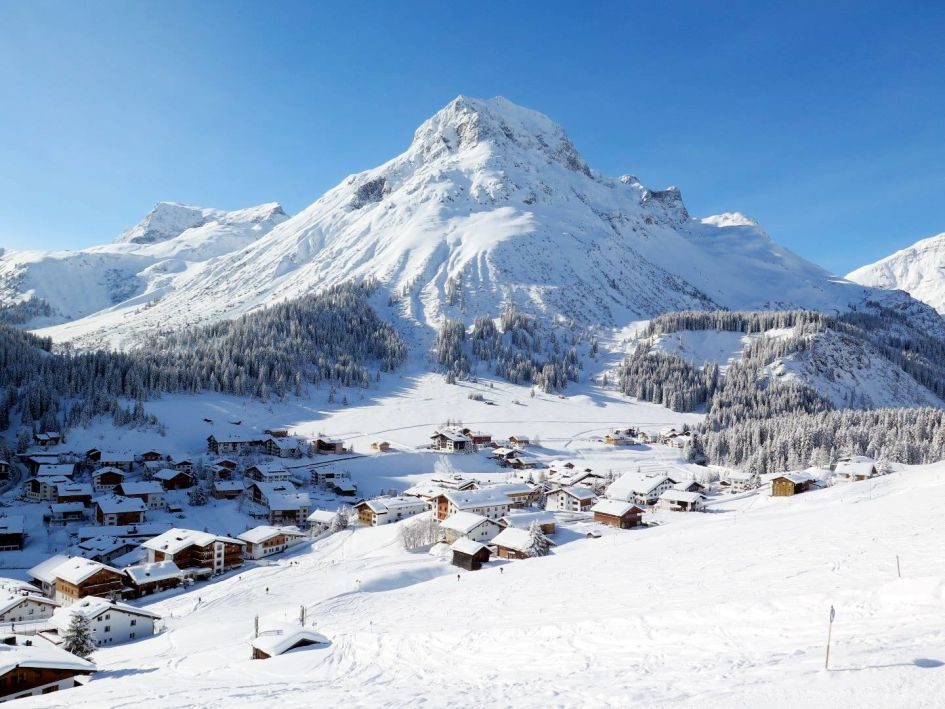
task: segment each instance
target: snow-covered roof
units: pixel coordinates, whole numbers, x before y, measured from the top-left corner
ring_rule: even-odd
[[[124,548],[137,546],[134,540],[111,536],[104,535],[85,540],[76,545],[74,549],[79,552],[78,555],[88,558],[89,554],[97,555],[110,554]]]
[[[483,544],[466,537],[460,537],[451,545],[451,549],[458,552],[470,555],[474,555],[483,549],[488,547]]]
[[[91,496],[93,492],[91,485],[86,483],[61,483],[57,485],[57,496],[67,496],[84,495]]]
[[[530,534],[528,530],[511,527],[507,527],[492,540],[491,544],[508,548],[522,552],[527,552],[530,546]]]
[[[814,480],[813,476],[805,472],[795,472],[791,473],[786,473],[775,476],[772,480],[785,479],[795,484],[802,484],[806,482],[810,482]]]
[[[432,438],[444,437],[454,442],[461,442],[465,441],[467,442],[471,441],[470,437],[460,432],[454,431],[447,429],[437,429],[431,437]]]
[[[168,522],[143,522],[137,524],[106,526],[94,526],[80,527],[77,532],[77,536],[81,540],[102,536],[111,536],[138,539],[157,536],[172,528]]]
[[[672,502],[693,504],[703,499],[703,496],[697,492],[691,492],[673,489],[669,489],[660,494],[660,500]]]
[[[532,522],[537,522],[541,525],[552,524],[556,524],[556,518],[551,512],[543,511],[536,511],[534,512],[522,512],[512,513],[501,518],[499,521],[504,523],[508,526],[524,529],[528,528]]]
[[[293,537],[305,537],[304,533],[294,526],[278,527],[266,525],[261,525],[241,533],[238,538],[248,543],[253,543],[258,544],[281,535]]]
[[[267,440],[283,451],[290,451],[299,448],[300,442],[298,438],[292,437],[271,437]]]
[[[588,500],[593,499],[597,496],[591,489],[583,487],[567,487],[552,491],[547,494],[551,495],[561,493],[566,494],[578,500]]]
[[[147,508],[144,502],[140,498],[125,497],[117,495],[109,495],[95,499],[95,503],[104,514],[114,514],[130,512],[145,512]]]
[[[115,602],[96,596],[85,596],[71,605],[55,609],[51,620],[51,624],[61,630],[68,628],[74,615],[79,615],[91,620],[105,613],[123,613],[155,619],[161,619],[160,615],[143,609],[119,602]]]
[[[25,595],[20,593],[11,593],[0,596],[0,614],[3,614],[16,607],[27,600],[52,606],[58,606],[57,602],[43,596],[34,594]]]
[[[273,461],[256,464],[248,468],[247,472],[254,470],[258,471],[262,476],[277,475],[287,475],[288,471],[285,467],[283,463]]]
[[[468,512],[459,511],[441,521],[441,527],[462,533],[468,533],[477,527],[484,523],[496,524],[484,516]]]
[[[287,626],[262,632],[252,640],[252,646],[270,656],[277,656],[287,651],[300,643],[319,645],[328,645],[329,641],[325,636],[313,630],[297,626]]]
[[[57,566],[53,571],[54,577],[74,585],[78,585],[100,571],[107,570],[120,574],[118,570],[101,563],[80,557],[76,556],[71,558]]]
[[[5,515],[0,517],[0,533],[14,534],[23,533],[25,520],[23,515]]]
[[[244,489],[244,485],[241,481],[231,480],[218,480],[213,483],[213,489],[217,491],[241,491]]]
[[[54,503],[49,506],[51,512],[61,514],[71,512],[84,512],[86,506],[81,502],[68,502],[66,503]]]
[[[68,556],[61,554],[56,554],[46,559],[33,567],[27,572],[30,577],[47,584],[54,582],[56,577],[54,573],[55,569],[69,560]]]
[[[75,466],[71,463],[42,463],[37,470],[36,477],[63,476],[70,477],[74,474]]]
[[[755,478],[755,474],[750,472],[744,471],[734,471],[728,474],[727,479],[731,481],[749,482]]]
[[[165,552],[173,555],[191,546],[205,547],[216,541],[221,541],[230,543],[245,544],[242,540],[232,538],[201,531],[178,528],[174,528],[156,537],[145,541],[141,546],[148,549]]]
[[[625,473],[607,488],[607,496],[613,499],[623,499],[633,495],[647,495],[670,479],[667,475],[659,474],[648,476],[637,473]]]
[[[157,481],[137,481],[133,482],[121,482],[121,490],[125,495],[156,494],[163,494],[163,487]]]
[[[861,457],[857,460],[841,461],[836,464],[835,468],[835,472],[840,475],[861,476],[870,476],[875,468],[875,463],[872,459]]]
[[[621,517],[634,509],[642,511],[637,505],[623,500],[607,499],[600,499],[591,509],[592,512],[599,513],[610,516]]]
[[[181,572],[176,563],[171,560],[162,561],[125,567],[123,571],[134,583],[139,585],[145,583],[165,580],[181,576]]]
[[[272,511],[288,511],[297,510],[310,507],[311,501],[309,494],[306,492],[297,492],[293,493],[279,493],[267,495],[266,499],[268,507]]]
[[[110,466],[104,466],[94,471],[92,475],[94,479],[106,473],[116,474],[123,477],[127,474],[125,472],[117,468]]]
[[[210,436],[218,443],[241,444],[250,444],[264,442],[267,438],[267,436],[254,434],[229,434],[217,436],[215,435]]]
[[[70,653],[48,642],[38,642],[34,636],[13,636],[17,639],[15,645],[0,642],[0,677],[19,667],[33,669],[62,670],[85,674],[91,673],[97,670],[95,664]]]
[[[167,481],[175,478],[180,475],[188,476],[186,472],[174,469],[164,468],[154,473],[152,478],[159,480]]]
[[[684,480],[673,485],[673,489],[680,490],[685,490],[694,484],[699,486],[700,488],[704,488],[705,486],[695,480]]]
[[[337,513],[325,510],[315,510],[308,516],[307,521],[311,523],[324,524],[331,524]]]

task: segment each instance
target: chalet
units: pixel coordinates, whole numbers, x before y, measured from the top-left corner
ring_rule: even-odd
[[[469,453],[475,451],[475,446],[470,438],[461,432],[450,429],[441,429],[435,431],[431,438],[431,449],[446,453]]]
[[[114,453],[102,452],[98,462],[101,467],[113,467],[127,473],[132,471],[134,467],[134,457],[126,453]]]
[[[246,475],[249,479],[261,482],[271,483],[289,480],[289,472],[282,464],[274,462],[268,462],[266,463],[260,463],[247,468]]]
[[[165,459],[164,455],[158,451],[154,450],[150,450],[143,452],[140,456],[142,462],[152,462],[161,461]]]
[[[95,448],[93,448],[86,451],[84,455],[85,460],[90,463],[97,463],[101,460],[102,450]]]
[[[436,519],[441,521],[461,510],[481,515],[490,519],[496,520],[508,514],[512,506],[508,496],[498,489],[487,488],[480,490],[459,491],[445,490],[429,500]]]
[[[315,468],[311,470],[311,483],[317,487],[328,488],[330,484],[339,481],[350,481],[350,472],[327,470]]]
[[[124,575],[118,570],[99,562],[75,556],[55,567],[51,572],[55,578],[55,588],[53,597],[61,606],[69,605],[87,596],[120,597],[124,583]]]
[[[848,482],[865,480],[877,476],[878,472],[874,460],[864,456],[852,456],[839,460],[833,467],[833,471],[836,478],[842,481]]]
[[[631,502],[640,505],[653,505],[657,503],[661,494],[675,485],[676,481],[664,474],[654,474],[648,475],[636,473],[625,473],[607,488],[606,494],[607,498]]]
[[[497,447],[491,451],[490,457],[500,462],[507,461],[520,455],[520,451],[513,448],[503,447]]]
[[[512,527],[507,527],[494,538],[490,544],[496,548],[496,554],[499,558],[512,559],[522,559],[530,557],[531,536],[529,531]],[[554,545],[554,542],[547,540],[550,545]]]
[[[227,480],[216,480],[212,485],[211,492],[211,496],[217,499],[235,499],[241,496],[244,490],[244,485],[241,481]]]
[[[146,506],[150,510],[155,510],[164,509],[166,505],[166,494],[164,489],[158,481],[146,481],[123,482],[115,488],[115,494],[126,497],[140,499]]]
[[[44,433],[37,433],[33,435],[33,441],[35,445],[42,447],[47,447],[57,445],[61,442],[61,435],[57,432],[46,432]]]
[[[95,518],[99,525],[108,526],[136,524],[144,521],[147,508],[146,504],[139,498],[124,497],[112,494],[95,499]]]
[[[241,534],[236,537],[246,543],[244,554],[247,558],[257,560],[285,551],[289,548],[305,541],[305,534],[294,526],[277,527],[273,526],[258,526]]]
[[[256,516],[265,516],[271,525],[301,525],[305,523],[311,506],[311,501],[308,493],[298,491],[292,483],[287,481],[271,483],[253,481],[245,490],[244,494],[249,500],[265,509],[265,514]]]
[[[302,455],[302,450],[300,440],[294,437],[274,437],[270,436],[263,444],[263,449],[265,453],[271,456],[282,458],[300,458]]]
[[[170,523],[144,522],[146,523],[112,526],[92,526],[80,527],[75,533],[80,542],[98,537],[105,536],[141,542],[168,531],[171,527]]]
[[[488,562],[491,554],[487,546],[479,542],[466,537],[462,537],[451,543],[452,557],[452,564],[458,567],[471,571],[480,570],[483,564]]]
[[[777,476],[771,480],[771,496],[791,496],[808,491],[814,481],[812,477],[806,473],[788,473]]]
[[[327,489],[336,495],[344,497],[354,497],[357,493],[357,486],[349,480],[345,479],[341,479],[327,483]]]
[[[57,486],[57,497],[56,501],[59,503],[66,503],[75,502],[80,503],[86,506],[91,506],[93,491],[91,484],[84,483],[80,484],[76,483],[59,483]]]
[[[44,517],[48,525],[55,526],[64,526],[71,523],[84,522],[88,516],[88,508],[81,502],[66,502],[64,503],[54,503],[49,506],[49,511]]]
[[[311,528],[314,533],[321,533],[329,530],[333,523],[337,513],[319,509],[312,512],[307,519]]]
[[[174,490],[190,488],[194,485],[194,478],[192,473],[181,470],[166,468],[159,471],[153,475],[153,479],[161,484],[164,490]]]
[[[55,611],[50,622],[55,631],[54,642],[56,636],[61,639],[68,630],[74,615],[80,615],[89,621],[92,640],[96,646],[110,646],[148,637],[153,635],[155,623],[161,616],[146,610],[95,596],[87,596],[67,607],[60,608]]]
[[[30,475],[37,475],[41,466],[49,464],[58,464],[61,457],[57,454],[32,454],[19,456],[25,464]]]
[[[447,476],[435,476],[430,480],[431,484],[444,489],[463,491],[478,489],[479,485],[476,480],[464,478],[459,474]]]
[[[679,437],[680,433],[675,427],[667,427],[660,431],[658,440],[665,445],[671,445],[675,438]]]
[[[490,445],[492,442],[492,435],[485,432],[479,431],[473,431],[467,428],[464,428],[460,431],[469,438],[476,447]]]
[[[403,496],[378,498],[361,502],[354,507],[360,523],[369,526],[376,526],[396,522],[427,511],[428,507],[426,503],[415,497]]]
[[[129,539],[102,535],[80,542],[71,548],[75,555],[105,564],[111,564],[114,560],[137,550],[139,546],[138,541]]]
[[[502,528],[511,527],[522,529],[529,529],[533,522],[537,522],[542,533],[548,535],[553,535],[556,531],[556,520],[554,515],[546,511],[537,511],[533,512],[521,512],[510,514],[499,519],[498,523]]]
[[[519,454],[504,461],[504,466],[519,470],[534,469],[537,465],[537,461],[532,457]]]
[[[687,481],[682,481],[675,484],[672,488],[679,491],[690,492],[696,492],[702,494],[706,491],[706,486],[695,480],[689,480]]]
[[[315,441],[315,451],[320,454],[341,454],[345,452],[344,446],[342,440],[328,437],[318,436]]]
[[[606,435],[604,439],[605,444],[613,446],[626,446],[631,445],[635,442],[633,438],[623,433],[613,432]]]
[[[285,438],[289,436],[289,430],[286,428],[268,428],[263,431],[266,435],[276,438]]]
[[[376,441],[371,443],[371,449],[380,452],[385,452],[389,451],[390,447],[389,442],[385,441]]]
[[[68,561],[70,557],[61,554],[57,554],[46,559],[28,570],[27,574],[35,583],[45,596],[52,598],[55,593],[55,568]]]
[[[11,476],[12,469],[10,464],[8,461],[0,459],[0,481],[8,480]]]
[[[33,474],[37,477],[64,477],[71,478],[75,472],[75,465],[72,463],[60,463],[42,462]]]
[[[659,500],[659,507],[672,511],[696,511],[701,510],[704,506],[704,498],[699,492],[690,492],[673,489],[668,489],[661,494]]]
[[[175,528],[144,542],[141,546],[148,550],[148,562],[173,561],[181,570],[196,569],[204,569],[211,573],[222,573],[243,565],[245,541],[194,530]]]
[[[520,448],[526,447],[530,445],[530,441],[529,437],[522,435],[514,435],[509,437],[508,441],[512,446]]]
[[[186,473],[191,474],[193,473],[194,463],[190,458],[184,457],[174,457],[171,458],[169,467],[175,470]]]
[[[53,502],[57,501],[58,491],[59,485],[72,483],[69,477],[58,475],[47,475],[40,477],[32,478],[26,481],[24,488],[24,494],[27,499],[33,501],[44,501]]]
[[[488,486],[481,489],[490,491],[497,494],[505,495],[508,499],[512,508],[521,508],[527,506],[534,499],[536,492],[532,486],[524,483],[507,482]]]
[[[644,512],[643,508],[634,503],[621,500],[601,499],[590,509],[593,513],[595,522],[622,529],[626,529],[641,525]]]
[[[566,487],[547,492],[545,510],[550,511],[585,512],[590,509],[596,500],[596,496],[593,491],[585,487]]]
[[[216,465],[212,465],[210,468],[210,476],[211,480],[233,480],[235,476],[234,471],[228,467]]]
[[[307,647],[324,647],[330,644],[325,636],[310,629],[298,626],[286,626],[276,629],[262,632],[252,640],[253,653],[252,659],[268,659],[296,649]]]
[[[126,567],[122,570],[127,579],[127,584],[130,590],[129,594],[132,598],[137,598],[177,587],[182,583],[183,574],[177,565],[171,559],[159,562],[147,563]]]
[[[235,460],[228,458],[222,457],[211,461],[211,465],[215,467],[221,467],[234,471],[238,468],[238,464]]]
[[[0,598],[0,623],[18,623],[43,620],[52,616],[53,612],[58,606],[56,602],[43,596],[31,594],[25,595],[18,593],[12,593]]]
[[[0,551],[11,551],[24,549],[26,535],[24,527],[24,517],[21,515],[4,515],[0,517]]]
[[[474,513],[460,511],[443,520],[440,525],[444,531],[446,543],[451,544],[461,538],[467,538],[477,542],[487,542],[497,536],[502,529],[499,524],[495,521]]]
[[[98,493],[111,492],[124,480],[125,472],[113,467],[102,467],[92,473],[92,483],[94,492]]]
[[[0,703],[16,699],[44,695],[78,686],[76,678],[93,674],[97,667],[92,663],[44,641],[37,642],[34,636],[11,635],[0,638]]]
[[[757,474],[749,472],[735,471],[728,475],[727,479],[729,483],[729,489],[734,494],[738,494],[750,491],[759,486],[759,479]]]

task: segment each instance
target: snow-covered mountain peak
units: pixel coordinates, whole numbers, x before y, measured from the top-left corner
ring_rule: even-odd
[[[448,155],[455,155],[487,147],[488,153],[509,156],[523,152],[542,156],[546,161],[564,164],[568,169],[591,174],[588,167],[562,128],[544,114],[518,105],[502,97],[485,100],[459,96],[418,127],[410,151],[427,162]]]
[[[116,239],[116,243],[125,243],[148,244],[164,241],[178,236],[185,230],[203,225],[216,210],[202,208],[194,206],[171,202],[158,202],[150,212],[137,224],[121,233]]]
[[[915,298],[926,303],[945,316],[945,232],[923,239],[910,246],[874,263],[862,267],[846,275],[849,280],[865,285],[884,289],[905,291]]]
[[[760,228],[758,222],[742,213],[738,212],[728,212],[704,217],[700,221],[704,224],[720,227],[747,227]]]

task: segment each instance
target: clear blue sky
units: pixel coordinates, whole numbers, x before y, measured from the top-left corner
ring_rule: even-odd
[[[295,213],[348,174],[377,165],[406,148],[417,125],[456,95],[501,96],[547,113],[564,126],[589,163],[606,174],[633,173],[652,188],[678,184],[693,215],[738,209],[758,219],[778,241],[840,274],[945,228],[945,6],[941,3],[723,3],[393,2],[58,2],[0,1],[0,246],[69,249],[108,241],[163,199],[231,209],[274,200]]]

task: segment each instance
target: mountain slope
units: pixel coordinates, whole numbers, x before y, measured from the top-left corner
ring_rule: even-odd
[[[288,218],[279,205],[274,203],[232,212],[161,202],[141,222],[121,234],[115,243],[77,251],[7,251],[0,255],[0,301],[8,320],[33,326],[70,321],[103,311],[123,311],[146,304],[173,290],[175,280],[203,262],[246,247]]]
[[[800,307],[821,310],[845,310],[875,298],[892,307],[916,308],[907,296],[868,289],[833,276],[773,242],[757,224],[739,214],[691,219],[677,189],[650,190],[634,177],[607,178],[590,169],[561,128],[546,117],[501,98],[486,101],[459,97],[421,125],[407,151],[379,167],[347,178],[306,209],[241,250],[217,257],[182,275],[160,301],[131,319],[104,312],[45,332],[86,346],[105,341],[121,347],[168,327],[216,321],[351,279],[376,278],[406,321],[430,327],[450,316],[470,321],[476,314],[497,314],[509,304],[547,320],[562,317],[583,326],[618,326],[669,311],[688,309]]]
[[[914,298],[930,305],[940,313],[945,314],[945,232],[932,237],[921,240],[914,244],[872,264],[861,267],[847,275],[847,279],[865,285],[885,289],[906,291]]]

